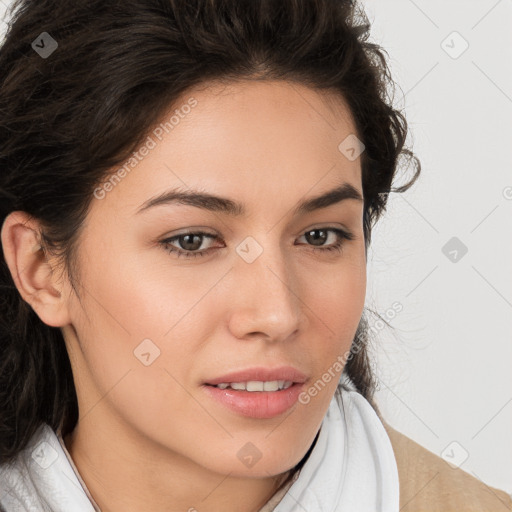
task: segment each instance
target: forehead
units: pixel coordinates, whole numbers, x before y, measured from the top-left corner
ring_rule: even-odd
[[[185,92],[161,118],[160,124],[149,133],[147,141],[151,140],[151,148],[109,196],[110,201],[118,199],[129,204],[130,213],[135,212],[148,198],[173,187],[209,190],[214,193],[241,198],[245,196],[268,197],[283,201],[287,195],[301,197],[310,190],[313,196],[344,181],[361,191],[360,160],[349,160],[337,148],[343,140],[355,133],[355,128],[350,110],[341,96],[328,91],[319,91],[294,83],[279,81],[246,81],[229,83],[212,82],[200,85]]]
[[[343,96],[332,89],[318,90],[295,82],[280,80],[246,80],[226,82],[214,81],[199,85],[186,92],[176,103],[185,103],[189,97],[193,96],[203,105],[201,110],[204,117],[221,115],[233,120],[250,122],[256,128],[262,127],[266,130],[271,130],[270,121],[277,127],[288,124],[293,120],[300,121],[319,128],[323,127],[319,134],[326,135],[325,131],[356,133],[355,125],[351,111]],[[281,123],[276,123],[276,118],[286,114]],[[279,135],[284,138],[285,133]]]

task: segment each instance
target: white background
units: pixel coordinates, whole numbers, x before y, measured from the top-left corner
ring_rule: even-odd
[[[394,329],[385,328],[378,330],[377,354],[380,386],[376,399],[389,423],[436,454],[460,460],[467,456],[460,467],[490,485],[512,492],[512,84],[512,2],[508,0],[457,1],[365,0],[363,4],[372,26],[372,40],[387,49],[392,75],[398,83],[395,105],[403,108],[410,125],[410,144],[422,162],[422,176],[406,194],[390,194],[388,212],[375,229],[369,255],[367,304],[388,320],[390,306],[396,301],[404,307],[390,322]],[[468,252],[454,263],[440,250],[454,236],[468,248]],[[443,48],[453,53],[463,48],[461,39],[449,35],[456,30],[470,45],[458,58],[451,58]]]
[[[461,463],[461,468],[488,484],[512,492],[512,67],[512,0],[450,1],[428,0],[364,0],[363,5],[372,25],[372,40],[386,48],[393,77],[397,83],[395,106],[403,108],[410,126],[409,144],[422,162],[422,176],[406,194],[390,194],[387,213],[374,230],[368,261],[368,284],[367,305],[389,321],[394,329],[385,328],[370,315],[370,323],[378,333],[375,349],[380,383],[376,398],[388,423],[437,454]],[[445,256],[441,248],[454,236],[469,249],[466,254]],[[398,302],[403,309],[391,319],[392,304]],[[459,55],[465,40],[470,46]],[[0,14],[7,2],[0,1]]]

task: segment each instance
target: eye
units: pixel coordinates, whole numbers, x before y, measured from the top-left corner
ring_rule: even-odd
[[[163,240],[159,243],[170,253],[173,253],[179,257],[190,258],[199,257],[208,254],[216,248],[209,247],[199,251],[205,239],[220,240],[220,237],[203,231],[183,233]],[[314,251],[334,251],[341,252],[344,240],[354,240],[354,235],[348,231],[332,227],[325,227],[323,228],[315,228],[304,233],[303,237],[305,237],[308,245],[312,246]],[[330,244],[324,244],[330,237],[334,239]],[[178,247],[173,245],[177,243]]]
[[[303,235],[309,243],[312,243],[315,251],[335,251],[340,252],[342,249],[344,244],[344,240],[353,240],[355,235],[339,228],[329,227],[324,228],[316,228],[308,231]],[[329,238],[329,234],[333,234],[334,241],[332,244],[324,246],[325,241]]]
[[[214,239],[218,239],[219,237],[206,232],[198,231],[200,232],[190,232],[181,234],[164,240],[160,242],[168,252],[176,254],[179,257],[183,257],[188,258],[202,256],[211,251],[211,248],[205,249],[198,251],[202,244],[205,238]],[[177,241],[181,248],[178,248],[171,243]]]

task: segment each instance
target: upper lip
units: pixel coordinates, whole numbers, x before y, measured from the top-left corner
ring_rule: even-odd
[[[216,385],[222,383],[244,382],[251,381],[275,381],[279,380],[290,381],[294,383],[302,383],[306,381],[307,377],[301,372],[295,368],[290,366],[282,366],[276,368],[256,367],[229,373],[222,376],[209,379],[204,383],[207,384]]]

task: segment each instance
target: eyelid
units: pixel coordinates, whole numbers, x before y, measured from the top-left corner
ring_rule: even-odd
[[[189,230],[175,234],[167,237],[162,240],[164,242],[174,241],[179,238],[183,236],[190,235],[202,236],[204,238],[208,238],[213,240],[217,239],[218,240],[222,240],[221,236],[217,234],[204,231],[200,229],[192,229],[194,230]]]
[[[197,235],[215,240],[222,240],[222,236],[204,231],[200,228],[187,228],[187,230],[173,235],[164,239],[159,242],[169,253],[173,253],[178,257],[182,257],[186,259],[190,259],[207,255],[216,248],[212,247],[198,251],[190,251],[173,246],[172,243],[181,236],[192,235]],[[324,230],[335,234],[337,241],[333,244],[322,246],[314,246],[307,244],[297,244],[308,246],[313,252],[324,253],[335,250],[342,251],[346,241],[352,240],[356,237],[350,230],[336,226],[324,226],[314,226],[301,231],[300,237],[312,231],[319,230]]]
[[[190,235],[201,235],[210,238],[222,239],[222,236],[214,232],[206,231],[204,230],[210,228],[197,227],[185,228],[181,231],[165,237],[162,241],[166,241],[173,240],[181,236]],[[348,237],[355,237],[351,230],[342,224],[340,226],[320,224],[321,225],[314,225],[306,229],[302,229],[297,236],[302,236],[310,231],[322,229],[327,230],[334,231],[338,230],[343,232]]]

